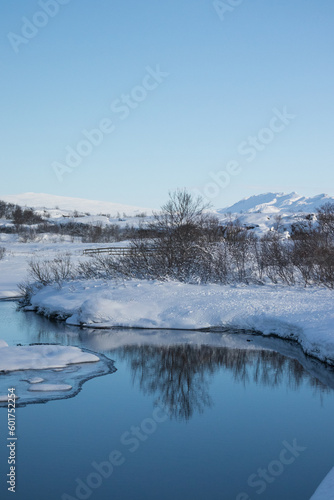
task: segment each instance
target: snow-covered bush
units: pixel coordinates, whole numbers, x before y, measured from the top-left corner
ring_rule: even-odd
[[[41,260],[34,258],[29,263],[28,277],[26,281],[19,283],[18,287],[21,293],[21,306],[24,306],[30,303],[30,299],[38,290],[47,285],[57,284],[61,289],[63,282],[71,280],[74,277],[75,269],[68,254],[59,254],[54,259],[46,260],[48,259]]]
[[[282,240],[276,232],[270,232],[261,239],[261,246],[260,255],[262,272],[274,283],[282,282],[289,285],[293,285],[295,282],[295,270],[293,262],[291,245],[289,241]]]

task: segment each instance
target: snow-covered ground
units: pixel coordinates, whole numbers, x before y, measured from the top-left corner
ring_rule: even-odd
[[[66,320],[68,324],[97,328],[126,327],[165,329],[185,329],[189,330],[230,327],[251,330],[267,335],[273,335],[298,342],[306,353],[334,365],[334,309],[333,294],[331,290],[316,288],[307,289],[294,287],[272,286],[246,286],[192,285],[173,282],[143,281],[135,280],[117,283],[98,280],[73,281],[60,288],[52,285],[43,288],[32,297],[32,309],[48,316],[54,316]]]
[[[84,260],[88,258],[83,256],[83,249],[96,248],[110,246],[110,244],[102,243],[82,243],[77,239],[72,242],[72,238],[64,236],[60,238],[59,236],[47,234],[41,236],[37,242],[21,243],[17,235],[7,234],[0,234],[0,247],[4,247],[6,250],[4,258],[0,260],[0,299],[7,298],[16,297],[20,295],[20,291],[17,284],[25,281],[28,275],[29,262],[32,258],[45,259],[51,260],[60,254],[69,254],[76,265],[80,260]],[[129,241],[114,242],[111,246],[125,246],[129,244]]]

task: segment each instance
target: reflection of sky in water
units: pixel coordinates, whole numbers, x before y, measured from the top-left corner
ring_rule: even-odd
[[[8,329],[3,329],[1,337],[10,343],[56,342],[84,347],[115,360],[116,373],[88,380],[77,397],[18,408],[18,420],[20,488],[16,494],[17,500],[60,499],[65,492],[75,497],[75,478],[85,479],[92,470],[92,462],[105,461],[112,450],[119,449],[125,457],[125,463],[91,495],[91,499],[158,500],[207,500],[235,499],[242,490],[252,498],[258,495],[246,483],[250,475],[277,458],[285,440],[292,444],[294,438],[306,451],[269,486],[262,497],[267,500],[304,500],[310,496],[333,465],[334,437],[332,431],[332,417],[334,412],[333,371],[318,361],[305,356],[297,345],[279,340],[241,334],[194,332],[119,330],[106,331],[69,328],[64,324],[51,322],[32,313],[7,313]],[[121,436],[151,417],[157,402],[165,408],[169,418],[158,426],[155,432],[142,442],[134,454],[121,441]],[[0,446],[0,463],[6,463],[6,449]],[[4,422],[6,409],[0,409],[0,422]],[[0,325],[1,312],[13,304],[0,304]]]
[[[51,322],[44,317],[31,313],[20,312],[17,313],[23,326],[18,334],[15,324],[7,342],[38,343],[61,343],[65,345],[75,345],[101,353],[112,359],[117,356],[128,361],[135,378],[146,379],[162,376],[163,370],[183,368],[180,372],[181,380],[189,374],[193,373],[197,384],[200,377],[205,385],[205,378],[220,368],[229,369],[235,378],[245,384],[252,380],[257,383],[272,386],[287,383],[291,389],[307,382],[316,392],[321,393],[326,387],[334,388],[334,369],[317,360],[305,355],[297,344],[286,340],[246,334],[247,332],[232,332],[228,330],[222,333],[216,332],[125,329],[99,330],[82,329],[57,322]],[[147,391],[148,385],[141,381],[139,385]],[[158,379],[151,386],[158,386]]]

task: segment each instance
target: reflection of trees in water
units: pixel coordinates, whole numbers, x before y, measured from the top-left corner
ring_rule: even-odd
[[[94,344],[95,333],[104,337],[113,336],[113,332],[107,333],[84,331],[77,335],[78,329],[72,330],[60,323],[50,324],[49,320],[37,316],[38,322],[35,314],[32,323],[32,341],[37,342],[56,343],[60,341],[64,345],[83,345],[94,351],[101,352],[112,358],[112,353],[115,349],[118,355],[129,362],[134,379],[144,393],[154,394],[156,398],[168,411],[172,418],[190,419],[193,414],[203,412],[212,402],[209,392],[210,376],[220,369],[228,370],[232,374],[235,381],[245,384],[252,382],[265,386],[277,387],[283,384],[291,389],[296,390],[304,383],[314,388],[314,392],[321,394],[334,388],[334,374],[333,369],[316,360],[311,361],[300,354],[302,364],[294,358],[289,358],[270,350],[242,350],[220,347],[185,344],[169,346],[145,345],[131,345],[115,348],[101,348],[98,342]]]
[[[138,381],[140,386],[144,393],[157,394],[159,402],[164,406],[171,416],[188,420],[196,412],[202,413],[205,407],[212,404],[209,392],[208,376],[216,370],[217,366],[211,361],[212,349],[195,348],[189,345],[170,347],[142,346],[127,346],[120,349],[122,358],[130,360],[134,381]]]
[[[222,367],[232,372],[234,380],[245,384],[252,381],[263,386],[275,387],[284,384],[293,389],[300,387],[303,382],[307,382],[319,392],[331,390],[315,378],[308,374],[297,360],[287,358],[273,351],[253,351],[205,346],[194,346],[185,344],[174,346],[155,346],[151,345],[137,346],[126,346],[116,350],[121,359],[129,361],[131,368],[134,382],[138,382],[142,391],[147,394],[155,394],[158,402],[164,406],[169,413],[171,418],[188,419],[196,412],[202,413],[205,407],[211,406],[212,402],[209,392],[209,377]]]

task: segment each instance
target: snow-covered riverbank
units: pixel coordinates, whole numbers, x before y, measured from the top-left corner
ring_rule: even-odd
[[[294,287],[270,286],[238,286],[192,285],[173,282],[143,281],[134,280],[120,283],[93,280],[89,281],[74,281],[67,283],[61,288],[54,286],[45,287],[32,297],[31,309],[47,316],[53,316],[66,320],[68,324],[99,328],[121,327],[194,330],[198,329],[230,327],[241,329],[253,330],[264,335],[275,335],[279,337],[296,341],[301,345],[304,352],[330,364],[334,365],[334,307],[333,294],[331,290],[316,288],[305,289]]]

